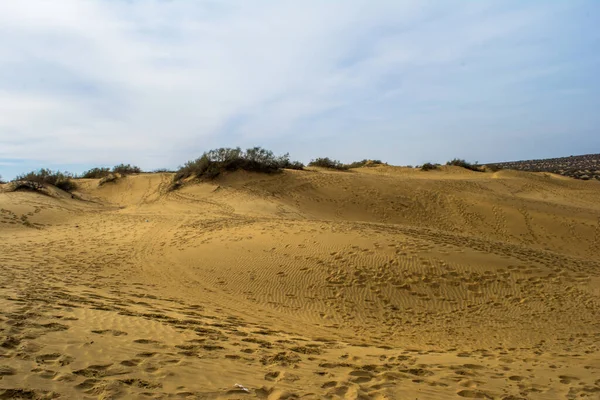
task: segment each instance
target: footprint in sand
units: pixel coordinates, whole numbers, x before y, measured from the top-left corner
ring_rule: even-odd
[[[466,398],[488,399],[493,399],[494,397],[482,391],[469,389],[467,390],[462,390],[457,393],[458,396]]]
[[[90,332],[97,334],[103,335],[105,334],[109,334],[113,336],[124,336],[129,334],[126,332],[116,330],[112,330],[106,329],[108,330],[93,330]]]
[[[0,365],[0,380],[2,376],[6,376],[15,375],[17,371],[13,368],[5,365]]]

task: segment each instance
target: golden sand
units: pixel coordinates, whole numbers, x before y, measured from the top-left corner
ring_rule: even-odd
[[[60,190],[49,196],[28,192],[0,193],[0,399],[131,399],[137,398],[224,399],[435,399],[454,398],[519,399],[600,398],[600,182],[582,182],[554,175],[513,172],[477,173],[454,167],[429,172],[386,166],[339,172],[315,169],[271,175],[236,172],[211,183],[190,184],[175,192],[167,192],[171,174],[140,174],[98,187],[98,180],[82,180],[75,199]]]

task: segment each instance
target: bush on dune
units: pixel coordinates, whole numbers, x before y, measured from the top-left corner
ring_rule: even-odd
[[[333,160],[327,157],[323,158],[318,158],[311,161],[308,165],[314,167],[318,167],[331,169],[342,170],[348,170],[350,167],[344,164],[337,160]]]
[[[72,174],[66,172],[54,171],[47,169],[41,169],[38,171],[34,171],[18,176],[12,181],[16,183],[15,190],[22,188],[27,188],[35,190],[39,190],[45,186],[43,185],[51,185],[68,192],[74,191],[77,187],[76,183],[73,180]]]
[[[421,170],[424,171],[436,170],[440,169],[439,165],[437,164],[430,163],[426,163],[421,166]]]
[[[380,160],[372,160],[364,159],[360,161],[356,161],[346,165],[350,168],[371,167],[374,167],[380,165],[384,165],[385,163]]]
[[[138,174],[142,172],[141,168],[137,166],[133,166],[129,164],[120,164],[115,166],[114,166],[112,170],[112,173],[117,173],[121,175],[136,174]]]
[[[111,175],[118,174],[122,176],[132,174],[138,174],[142,172],[141,168],[137,166],[133,166],[129,164],[123,164],[123,163],[113,167],[112,169],[103,167],[99,168],[93,168],[81,174],[80,178],[89,179],[100,179],[105,178]]]
[[[4,184],[7,182],[3,181],[1,174],[0,177],[0,184]]]
[[[181,185],[181,180],[192,177],[199,178],[214,179],[222,173],[227,171],[246,170],[244,171],[267,173],[274,173],[286,168],[291,169],[303,169],[303,164],[299,162],[291,162],[288,154],[278,157],[271,151],[258,147],[251,148],[244,151],[239,148],[220,148],[206,152],[200,157],[194,160],[189,161],[176,172],[174,178],[174,183],[171,188],[176,188]]]
[[[469,163],[463,159],[461,159],[456,158],[452,160],[447,162],[446,165],[451,166],[456,166],[471,170],[471,171],[480,172],[484,172],[482,168],[477,162],[473,163]]]
[[[100,179],[105,177],[109,175],[111,172],[110,168],[93,168],[89,170],[84,172],[83,172],[80,178],[87,179]]]

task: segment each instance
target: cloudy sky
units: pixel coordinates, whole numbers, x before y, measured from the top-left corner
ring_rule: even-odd
[[[111,166],[119,162],[134,163],[145,169],[177,166],[211,148],[259,145],[305,162],[315,157],[328,156],[346,162],[370,157],[400,165],[447,161],[454,156],[482,162],[549,157],[600,152],[600,1],[518,1],[514,0],[491,1],[255,0],[182,1],[178,0],[22,0],[0,2],[0,174],[9,179],[20,172],[42,167],[79,172],[92,166]]]

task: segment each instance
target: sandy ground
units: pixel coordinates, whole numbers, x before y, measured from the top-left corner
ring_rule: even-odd
[[[453,167],[429,172],[384,166],[343,172],[321,171],[289,171],[271,176],[237,172],[211,183],[195,184],[167,194],[170,174],[141,174],[99,187],[95,180],[82,181],[77,200],[60,191],[48,196],[26,192],[0,193],[0,399],[110,399],[114,398],[239,399],[442,399],[447,398],[524,399],[600,398],[600,182],[581,182],[553,175],[513,172],[477,173]]]

